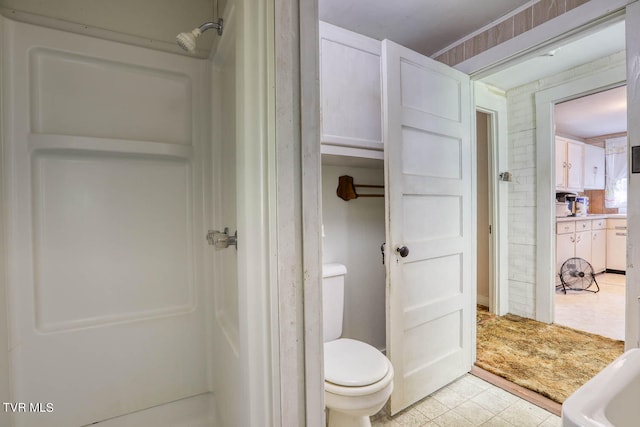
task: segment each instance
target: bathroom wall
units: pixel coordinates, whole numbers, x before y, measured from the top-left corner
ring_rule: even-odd
[[[6,279],[6,270],[5,261],[6,257],[5,248],[5,215],[0,215],[0,307],[7,307]],[[8,337],[8,329],[7,316],[0,316],[0,378],[9,378]],[[3,402],[11,402],[10,389],[8,381],[0,381],[0,400]],[[5,126],[4,119],[2,101],[3,96],[2,91],[2,85],[0,84],[0,144],[2,143],[3,127]],[[0,425],[9,425],[10,419],[9,413],[5,411],[0,411]],[[5,212],[3,192],[0,191],[0,212]],[[3,154],[0,150],[0,177],[4,176],[3,163]],[[0,34],[4,34],[4,18],[0,17]],[[4,54],[2,42],[0,45],[0,61],[2,60]],[[0,63],[0,82],[2,82],[4,69]]]
[[[384,197],[360,198],[348,201],[341,200],[336,194],[339,175],[351,175],[355,183],[380,185],[385,184],[382,163],[379,169],[369,168],[322,165],[322,203],[324,232],[323,245],[323,263],[340,263],[346,265],[347,271],[345,286],[345,316],[343,324],[343,336],[364,341],[380,349],[386,347],[385,324],[385,272],[379,247],[385,239]]]
[[[4,308],[0,330],[0,392],[7,402],[53,402],[55,411],[45,414],[24,412],[12,420],[16,427],[85,425],[122,415],[123,424],[131,422],[128,414],[169,403],[208,392],[206,338],[208,307],[201,296],[205,294],[203,239],[206,229],[202,212],[211,192],[203,180],[208,141],[209,64],[203,61],[0,18],[3,33],[1,59],[2,159],[0,202],[2,208],[0,262],[3,268],[0,299]],[[10,326],[9,342],[4,321]],[[1,416],[0,426],[10,425]]]

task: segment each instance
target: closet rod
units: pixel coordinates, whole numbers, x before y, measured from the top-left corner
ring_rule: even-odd
[[[346,201],[361,197],[384,197],[384,194],[358,194],[355,187],[370,188],[375,188],[382,189],[385,187],[381,185],[354,184],[353,177],[346,175],[339,177],[339,181],[338,186],[336,193],[340,198]]]

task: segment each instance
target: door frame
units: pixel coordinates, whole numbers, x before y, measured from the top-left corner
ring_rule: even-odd
[[[496,46],[454,67],[470,75],[473,81],[494,73],[516,61],[525,60],[527,55],[534,56],[541,46],[549,45],[558,38],[586,26],[591,25],[599,19],[625,7],[627,0],[591,0],[583,5],[511,40]],[[300,8],[292,7],[295,18],[310,25],[302,25],[296,28],[282,27],[277,28],[276,40],[299,37],[306,40],[306,44],[299,46],[296,52],[304,58],[311,57],[308,53],[317,50],[307,42],[315,37],[317,47],[317,26],[313,24],[318,21],[317,0],[299,0]],[[307,416],[313,413],[324,413],[323,393],[322,352],[314,352],[312,346],[306,348],[303,356],[305,365],[312,367],[305,372],[306,379],[304,389],[307,395],[304,406]],[[305,154],[302,161],[302,171],[305,189],[308,183],[313,188],[317,188],[317,183],[312,182],[313,176],[317,176],[320,163],[319,139],[312,136],[318,130],[316,121],[307,116],[307,121],[301,124],[301,131],[305,138],[302,149]],[[321,319],[317,314],[321,299],[316,296],[304,302],[305,326],[297,326],[299,333],[304,334],[305,344],[310,340],[317,343],[322,340]],[[311,247],[315,241],[320,245],[319,230],[318,204],[312,201],[311,205],[302,207],[302,215],[306,218],[307,230],[314,233],[305,234],[304,246],[316,254],[321,249]],[[317,84],[317,70],[308,63],[297,70],[302,74],[301,89],[302,93],[313,94]],[[314,256],[304,259],[303,266],[305,270],[310,269],[304,282],[308,281],[307,288],[320,281],[320,258]],[[308,114],[313,109],[308,102],[299,107]],[[310,219],[318,218],[318,225],[312,225]],[[311,425],[320,426],[320,420],[315,420]],[[294,0],[275,0],[279,3],[286,3]],[[309,189],[308,196],[313,199]],[[306,238],[311,239],[308,246]],[[509,160],[504,156],[503,161]],[[508,189],[504,194],[508,196]]]
[[[625,312],[625,350],[640,347],[640,305],[637,298],[640,293],[640,271],[634,265],[640,265],[638,246],[630,243],[640,241],[640,230],[636,223],[640,220],[640,197],[631,197],[628,202],[627,211],[628,219],[631,226],[628,230],[627,247],[627,257],[626,288],[627,294]],[[625,19],[627,26],[626,35],[627,73],[628,77],[627,82],[627,117],[640,117],[640,86],[637,82],[637,65],[640,61],[640,39],[634,31],[640,24],[640,3],[636,2],[627,7]],[[639,146],[640,124],[637,120],[628,120],[628,147]],[[640,194],[640,174],[629,173],[628,193],[636,195]]]
[[[555,247],[555,211],[554,207],[555,191],[555,142],[554,121],[554,108],[557,103],[609,89],[626,83],[626,71],[625,66],[602,71],[589,76],[572,81],[537,92],[535,97],[536,109],[536,215],[537,219],[536,226],[536,272],[537,276],[536,287],[536,320],[547,323],[552,323],[554,319],[555,269],[556,252]]]
[[[509,255],[508,234],[508,207],[509,191],[508,182],[500,181],[498,178],[501,171],[506,172],[508,164],[507,141],[508,136],[506,95],[503,91],[479,81],[474,81],[475,110],[487,114],[489,118],[489,163],[488,167],[489,187],[490,220],[492,227],[492,231],[489,237],[490,245],[489,312],[501,315],[508,313],[509,301],[508,264]],[[474,144],[477,153],[477,139]]]
[[[5,236],[7,232],[6,223],[6,206],[5,181],[6,172],[4,169],[4,162],[5,150],[0,149],[0,197],[0,212],[4,213],[0,217],[0,307],[7,307],[6,276],[7,272],[6,267],[6,247]],[[8,330],[9,326],[7,316],[3,314],[0,318],[0,378],[5,378],[10,379],[10,370],[8,352],[8,339],[9,335]],[[10,118],[4,115],[9,114],[3,109],[4,89],[4,43],[0,43],[0,147],[4,147],[5,133],[5,124],[10,122]],[[11,402],[9,381],[0,381],[0,399],[4,402]],[[2,410],[0,413],[0,425],[10,425],[10,414]],[[4,33],[4,17],[0,17],[0,33]]]

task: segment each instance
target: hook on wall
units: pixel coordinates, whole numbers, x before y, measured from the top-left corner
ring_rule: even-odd
[[[358,194],[356,191],[356,187],[365,188],[369,188],[384,189],[384,185],[374,185],[354,184],[353,177],[347,175],[339,176],[339,181],[336,193],[343,200],[347,201],[361,197],[384,197],[384,193],[380,194]]]
[[[508,172],[503,172],[499,174],[499,180],[505,182],[512,182],[513,178],[512,173]]]

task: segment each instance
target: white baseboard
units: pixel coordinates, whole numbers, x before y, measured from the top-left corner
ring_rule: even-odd
[[[477,304],[484,306],[489,307],[489,297],[487,296],[477,295]]]

